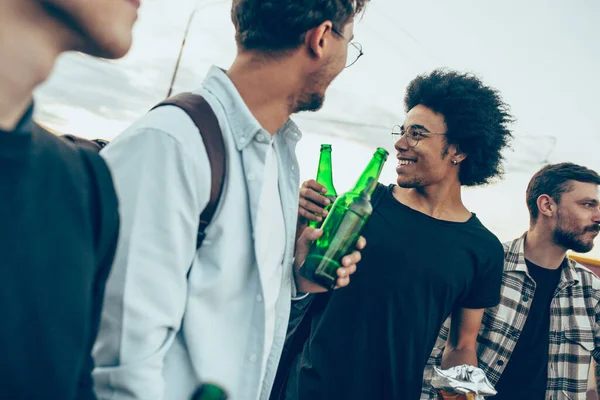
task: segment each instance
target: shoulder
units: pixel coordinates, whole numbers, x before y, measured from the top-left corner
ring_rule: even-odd
[[[581,290],[581,294],[585,302],[588,313],[592,310],[596,317],[597,325],[600,318],[600,279],[593,271],[571,259],[568,259],[569,266],[574,270],[575,279],[579,281],[577,285]]]
[[[154,109],[145,114],[138,119],[122,133],[118,136],[116,140],[140,136],[150,136],[155,135],[168,137],[185,147],[195,142],[201,138],[198,133],[198,129],[188,114],[182,109],[178,107],[170,105],[166,105]]]
[[[371,197],[371,203],[374,209],[375,209],[388,192],[390,190],[391,190],[392,185],[387,186],[381,183],[377,183],[376,187],[375,188]]]
[[[81,180],[80,184],[99,181],[107,186],[106,190],[112,191],[112,182],[109,170],[106,164],[97,151],[87,147],[78,145],[77,143],[59,136],[52,134],[39,125],[35,124],[33,129],[35,152],[39,152],[45,157],[54,165],[59,167],[68,172],[71,178]]]
[[[103,156],[111,153],[116,148],[126,149],[129,154],[146,153],[150,156],[152,148],[164,149],[163,153],[166,157],[173,150],[191,161],[206,158],[206,151],[197,127],[187,113],[179,107],[167,105],[152,110],[141,117],[113,140],[102,152]],[[152,157],[158,155],[153,153]]]
[[[592,271],[588,268],[571,259],[568,260],[568,261],[571,268],[573,268],[578,278],[580,285],[583,285],[584,293],[588,292],[591,296],[600,301],[600,278]]]
[[[166,173],[166,171],[180,171],[184,170],[192,174],[191,180],[196,182],[203,181],[210,181],[210,167],[205,146],[197,127],[187,113],[178,107],[169,105],[165,105],[154,109],[142,116],[106,146],[100,153],[107,162],[112,172],[117,176],[124,173],[131,174],[133,169],[138,168],[148,173]]]
[[[64,201],[73,202],[79,202],[90,215],[95,227],[94,231],[101,236],[96,240],[103,240],[103,236],[113,237],[118,230],[119,221],[118,208],[118,201],[110,171],[106,163],[96,150],[78,145],[71,141],[55,135],[45,130],[40,125],[35,125],[33,129],[36,144],[46,156],[50,164],[44,162],[46,166],[51,165],[58,177],[55,173],[56,184],[60,183],[74,190],[63,190],[70,197]]]
[[[81,148],[72,142],[54,134],[48,131],[38,124],[34,123],[32,130],[33,141],[32,142],[34,154],[38,154],[51,157],[54,161],[63,163],[80,163],[83,161],[81,157]]]
[[[108,144],[100,153],[107,163],[113,176],[122,203],[127,199],[136,198],[140,190],[148,190],[153,192],[159,188],[177,192],[180,197],[201,207],[208,202],[211,184],[211,167],[206,148],[198,129],[186,112],[175,106],[165,105],[152,110],[140,118]],[[165,192],[160,195],[173,195]]]
[[[469,222],[468,227],[474,235],[474,243],[481,247],[486,251],[488,251],[495,255],[500,255],[501,257],[504,252],[504,248],[502,244],[496,235],[489,230],[479,219],[474,213],[473,216]]]

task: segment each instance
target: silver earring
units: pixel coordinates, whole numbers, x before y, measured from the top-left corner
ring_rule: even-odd
[[[453,165],[457,165],[459,163],[455,160],[453,160],[452,163]]]

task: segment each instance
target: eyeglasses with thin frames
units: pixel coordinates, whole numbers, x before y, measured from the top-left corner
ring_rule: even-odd
[[[400,125],[395,125],[392,129],[392,134],[393,142],[394,146],[398,141],[406,136],[407,144],[412,148],[416,147],[420,140],[425,139],[430,136],[435,135],[446,135],[446,133],[435,133],[427,131],[426,129],[420,126],[411,125],[406,128]]]
[[[332,31],[342,38],[348,41],[348,51],[345,68],[349,67],[356,63],[360,57],[364,55],[361,44],[357,42],[348,40],[339,30],[332,26]]]

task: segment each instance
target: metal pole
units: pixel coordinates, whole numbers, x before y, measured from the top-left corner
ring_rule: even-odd
[[[172,93],[174,84],[179,67],[183,52],[186,41],[192,21],[196,11],[198,7],[197,3],[189,17],[186,29],[184,34],[179,53],[175,66],[173,73],[172,78],[168,92],[167,97],[170,97]]]

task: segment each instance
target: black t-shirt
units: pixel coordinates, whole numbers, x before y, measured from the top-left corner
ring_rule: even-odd
[[[368,245],[362,252],[362,260],[348,287],[333,292],[324,309],[316,310],[312,317],[310,337],[299,356],[293,361],[286,389],[286,400],[353,399],[419,399],[424,368],[443,322],[455,308],[484,308],[494,306],[499,302],[503,262],[503,247],[497,238],[482,225],[474,214],[465,224],[434,219],[402,204],[392,196],[394,185],[387,187],[380,185],[377,189],[385,191],[374,211],[363,233]]]
[[[117,200],[109,171],[99,155],[79,148],[43,130],[36,124],[24,131],[0,132],[0,292],[0,398],[45,399],[93,399],[91,371],[93,367],[91,351],[97,333],[105,285],[115,252],[119,224]]]
[[[550,322],[550,305],[555,291],[559,283],[562,268],[552,270],[543,268],[526,260],[528,271],[536,284],[535,292],[527,318],[514,350],[495,388],[498,393],[493,399],[498,400],[510,399],[515,400],[542,400],[546,398]]]

